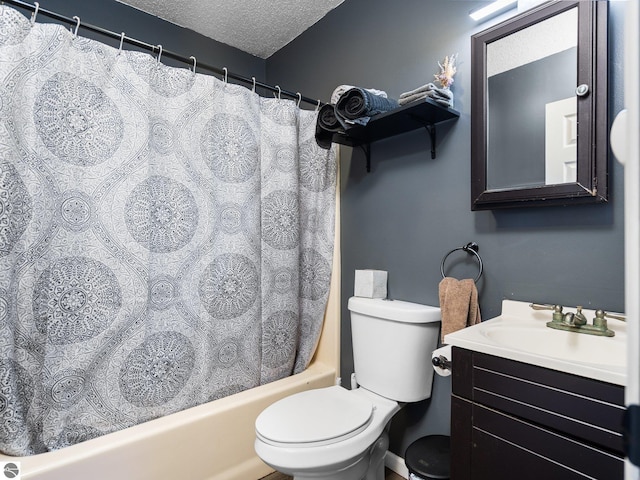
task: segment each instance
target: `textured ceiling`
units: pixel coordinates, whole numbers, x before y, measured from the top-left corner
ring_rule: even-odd
[[[172,1],[160,0],[117,0],[123,3],[236,48],[261,58],[267,58],[287,44],[320,19],[329,11],[340,4],[345,0],[176,0]]]

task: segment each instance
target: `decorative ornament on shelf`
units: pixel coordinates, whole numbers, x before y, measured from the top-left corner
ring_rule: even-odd
[[[436,81],[440,84],[441,88],[436,88],[436,92],[438,97],[446,100],[450,108],[453,108],[454,102],[454,98],[453,93],[450,88],[454,82],[453,78],[457,71],[456,64],[458,53],[445,57],[442,63],[438,62],[440,68],[440,72],[434,75]]]
[[[454,82],[453,78],[457,71],[456,66],[456,62],[458,54],[457,53],[445,57],[442,63],[438,62],[440,69],[440,73],[434,74],[435,79],[439,82],[442,88],[449,89]]]

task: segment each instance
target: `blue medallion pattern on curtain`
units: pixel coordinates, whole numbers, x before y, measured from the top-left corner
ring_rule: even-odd
[[[317,345],[328,294],[332,260],[336,165],[334,152],[320,149],[314,140],[316,112],[299,110],[294,101],[260,97],[247,89],[183,69],[164,66],[149,54],[119,50],[72,34],[60,25],[30,23],[21,13],[0,5],[0,451],[10,455],[27,455],[60,448],[304,371]]]

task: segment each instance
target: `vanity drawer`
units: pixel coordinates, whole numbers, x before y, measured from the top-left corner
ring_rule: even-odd
[[[471,462],[474,467],[474,479],[511,480],[516,478],[520,480],[559,479],[567,480],[578,479],[600,479],[605,480],[622,479],[624,475],[624,459],[622,455],[618,455],[596,448],[570,437],[480,405],[475,404],[472,408],[473,419]]]
[[[454,348],[452,384],[453,393],[477,403],[503,412],[589,443],[615,453],[623,454],[622,422],[624,411],[624,391],[623,387],[480,353]]]

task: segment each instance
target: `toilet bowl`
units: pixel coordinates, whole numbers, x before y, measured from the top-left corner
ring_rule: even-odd
[[[339,385],[300,393],[286,398],[274,404],[261,413],[256,422],[256,435],[255,450],[262,460],[276,470],[292,476],[296,479],[322,479],[343,480],[364,478],[371,463],[377,459],[382,461],[388,445],[386,428],[394,414],[400,409],[400,405],[396,402],[377,395],[362,388],[347,390]]]
[[[388,447],[388,429],[391,419],[404,403],[422,400],[430,396],[433,376],[430,360],[431,352],[436,348],[439,331],[440,309],[434,307],[399,301],[388,301],[353,297],[348,301],[351,314],[355,375],[358,385],[350,390],[338,385],[299,393],[276,402],[263,411],[256,420],[255,450],[260,458],[277,471],[293,476],[295,480],[384,480],[384,456]]]

